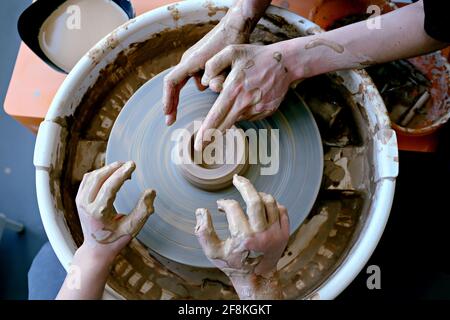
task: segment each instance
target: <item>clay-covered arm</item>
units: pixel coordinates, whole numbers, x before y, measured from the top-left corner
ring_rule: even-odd
[[[249,18],[252,22],[252,28],[254,28],[259,20],[261,18],[271,2],[271,0],[236,0],[233,5],[232,9],[236,11],[240,11],[244,20]]]
[[[206,255],[212,263],[224,272],[230,279],[236,291],[241,299],[283,299],[279,283],[277,264],[285,249],[289,238],[289,220],[286,208],[278,204],[273,196],[256,191],[253,185],[246,178],[235,175],[232,183],[239,191],[247,205],[247,216],[236,200],[221,200],[217,202],[219,210],[226,214],[230,232],[230,237],[225,240],[219,239],[214,229],[210,214],[207,209],[197,209],[196,214],[197,224],[195,232]]]
[[[244,45],[230,45],[206,62],[204,74],[201,81],[204,86],[210,86],[215,77],[231,67],[231,70],[225,81],[221,92],[202,124],[196,137],[195,149],[200,150],[211,138],[208,134],[209,129],[227,130],[236,122],[242,120],[259,120],[272,114],[277,110],[290,86],[297,81],[320,74],[344,69],[361,68],[374,64],[415,56],[443,48],[446,44],[429,37],[424,30],[424,12],[422,0],[379,17],[381,29],[372,29],[368,27],[368,22],[364,21],[317,35],[302,37],[266,46]]]
[[[420,55],[441,49],[448,45],[432,38],[426,34],[424,27],[424,14],[423,3],[420,1],[389,13],[380,16],[380,28],[369,28],[367,21],[360,22],[317,35],[290,40],[281,44],[282,49],[294,75],[294,79],[301,79],[332,71],[355,68],[363,68],[367,66]]]
[[[193,46],[184,53],[180,62],[164,79],[163,96],[163,106],[167,125],[173,124],[176,120],[178,103],[180,92],[190,77],[194,77],[198,87],[201,91],[206,88],[200,84],[200,73],[204,68],[207,61],[213,56],[219,52],[228,45],[237,44],[248,43],[250,35],[259,20],[270,3],[270,0],[236,0],[225,16],[221,20],[209,33]],[[226,75],[223,72],[215,76],[209,84],[210,88],[215,91],[220,92]]]
[[[105,287],[111,265],[117,255],[141,229],[148,218],[153,212],[153,202],[156,195],[154,190],[145,190],[134,210],[128,215],[117,214],[113,206],[114,201],[117,193],[126,180],[130,179],[135,167],[134,162],[130,161],[125,163],[116,162],[87,174],[83,178],[76,199],[76,203],[84,238],[83,244],[76,251],[67,276],[56,299],[73,300],[88,300],[101,298]]]

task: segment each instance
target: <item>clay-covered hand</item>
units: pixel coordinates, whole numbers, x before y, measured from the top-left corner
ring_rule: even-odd
[[[289,88],[294,79],[278,44],[265,46],[257,45],[232,45],[225,48],[207,62],[201,84],[211,86],[213,80],[225,70],[232,68],[224,83],[222,91],[203,122],[195,141],[195,149],[200,151],[205,144],[210,140],[214,130],[208,129],[218,129],[222,131],[228,129],[236,122],[242,120],[259,120],[272,114],[277,110]]]
[[[202,86],[200,80],[201,76],[199,72],[204,69],[206,62],[217,53],[230,44],[239,44],[248,42],[250,34],[255,23],[252,19],[244,17],[242,11],[237,7],[231,7],[226,15],[209,33],[193,46],[184,53],[181,60],[177,66],[168,74],[164,77],[163,98],[163,102],[164,112],[166,116],[166,125],[172,125],[176,120],[180,92],[190,77],[194,77],[198,88],[203,91],[206,87]],[[225,78],[224,74],[218,73],[208,84],[213,91],[220,92]]]
[[[127,162],[116,162],[89,173],[85,174],[80,186],[76,199],[76,203],[83,231],[84,239],[83,245],[97,251],[100,255],[105,256],[110,259],[115,257],[120,251],[141,229],[154,210],[153,204],[156,194],[154,190],[148,190],[144,191],[134,210],[129,214],[126,215],[117,213],[113,205],[117,193],[126,180],[130,179],[135,168],[135,164],[132,160]]]
[[[286,247],[289,237],[289,220],[286,208],[278,204],[276,200],[270,195],[257,192],[249,180],[243,177],[234,175],[233,183],[243,197],[247,207],[247,217],[237,201],[233,200],[221,200],[217,202],[219,210],[225,212],[228,222],[231,236],[225,240],[219,239],[214,229],[210,214],[207,209],[197,209],[196,213],[197,225],[195,231],[203,250],[212,263],[220,269],[229,277],[241,299],[281,299],[282,297],[278,282],[277,263]]]

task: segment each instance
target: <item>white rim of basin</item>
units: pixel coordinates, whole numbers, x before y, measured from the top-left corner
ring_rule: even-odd
[[[104,38],[81,59],[66,78],[54,98],[45,119],[41,124],[37,137],[33,162],[36,168],[36,185],[39,208],[46,233],[57,256],[64,268],[68,271],[76,248],[63,214],[57,207],[55,197],[52,193],[50,174],[62,161],[58,158],[63,154],[65,129],[60,126],[59,119],[73,115],[85,92],[96,80],[101,69],[113,61],[118,53],[128,48],[130,44],[143,41],[155,33],[184,24],[218,20],[224,13],[219,11],[209,17],[207,6],[228,7],[232,4],[232,0],[208,1],[198,1],[192,0],[164,6],[146,13],[126,23]],[[367,122],[366,126],[368,133],[372,138],[371,154],[373,173],[374,190],[366,221],[348,252],[339,265],[307,298],[333,299],[347,287],[364,267],[374,250],[382,234],[388,219],[395,191],[395,179],[398,174],[398,150],[395,132],[391,128],[386,109],[376,87],[365,72],[356,70],[336,72],[353,96],[354,100],[363,106]],[[284,9],[272,6],[266,12],[281,16],[289,23],[296,26],[302,33],[320,32],[320,28],[312,22]],[[124,298],[107,286],[104,298]],[[170,11],[175,7],[178,11],[179,19],[175,22]]]

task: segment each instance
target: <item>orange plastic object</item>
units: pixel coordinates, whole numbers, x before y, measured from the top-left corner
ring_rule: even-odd
[[[5,112],[31,130],[36,133],[40,123],[45,117],[46,113],[57,90],[65,78],[65,74],[55,71],[44,62],[37,56],[23,43],[20,47],[15,66],[4,103]],[[133,0],[132,2],[138,15],[153,9],[177,1],[171,0]]]
[[[337,20],[353,15],[367,13],[367,8],[371,5],[376,5],[380,8],[382,13],[389,12],[390,8],[389,1],[383,0],[351,0],[353,1],[345,0],[323,0],[318,2],[314,8],[311,8],[310,17],[308,18],[326,30]]]
[[[406,135],[400,131],[396,130],[399,149],[404,151],[425,152],[434,152],[437,150],[439,138],[439,131],[436,131],[430,134],[425,135],[421,136],[414,136]]]

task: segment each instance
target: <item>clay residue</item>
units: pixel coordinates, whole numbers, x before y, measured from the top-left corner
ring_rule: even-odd
[[[304,80],[296,89],[304,99],[307,105],[313,113],[320,130],[323,142],[326,146],[343,148],[350,145],[359,146],[362,144],[362,138],[359,129],[353,120],[352,109],[357,108],[352,104],[351,93],[343,89],[340,83],[341,78],[331,78],[327,75],[323,75]]]
[[[108,35],[105,42],[102,42],[100,46],[95,46],[87,52],[88,57],[92,60],[94,64],[98,64],[101,60],[106,52],[110,50],[112,50],[117,47],[118,43],[117,33],[118,32],[114,31],[112,33]]]
[[[290,39],[290,37],[285,34],[286,33],[278,32],[274,33],[269,30],[268,28],[261,24],[258,24],[251,35],[250,36],[250,43],[267,45],[286,40]]]
[[[285,35],[289,38],[295,38],[301,36],[301,35],[297,27],[287,22],[286,19],[278,15],[267,13],[263,16],[263,18],[282,30]]]
[[[170,12],[174,21],[178,21],[180,18],[180,13],[177,7],[177,4],[175,4],[167,7],[167,8]]]
[[[356,223],[363,208],[364,195],[356,192],[340,192],[333,191],[322,193],[306,222],[297,232],[295,236],[302,240],[296,243],[292,238],[284,257],[286,265],[281,273],[281,281],[286,299],[294,299],[307,293],[311,295],[312,284],[325,276],[329,276],[333,269],[332,266],[337,264],[344,255],[348,249],[347,242],[355,231]]]
[[[305,49],[311,49],[320,46],[325,46],[340,54],[344,52],[344,47],[341,45],[335,42],[329,40],[321,39],[315,39],[309,42],[305,45]]]
[[[358,63],[361,68],[365,68],[372,65],[373,65],[377,63],[371,59],[367,59],[359,62]]]
[[[279,52],[274,52],[273,54],[273,58],[278,62],[280,62],[282,59],[282,54]]]
[[[97,169],[105,165],[106,142],[102,141],[98,141],[80,140],[77,147],[74,164],[73,175],[73,183],[79,182],[83,179],[83,175],[87,172]]]
[[[227,12],[229,8],[225,6],[219,6],[221,7],[214,5],[215,4],[211,1],[206,1],[203,6],[207,8],[208,10],[208,16],[211,17],[216,15],[218,11],[219,12],[223,12],[225,13]]]
[[[305,35],[313,35],[318,34],[323,32],[325,31],[318,26],[315,26],[308,28],[305,33],[307,34]]]
[[[255,64],[254,60],[250,60],[252,59],[248,60],[245,64],[243,68],[245,70],[251,69]]]
[[[354,191],[357,190],[361,192],[365,191],[368,187],[365,183],[366,177],[364,173],[366,172],[365,167],[364,155],[365,149],[364,147],[348,147],[346,148],[329,148],[324,155],[324,176],[322,182],[323,187],[329,190],[339,190],[346,191],[350,190]]]

